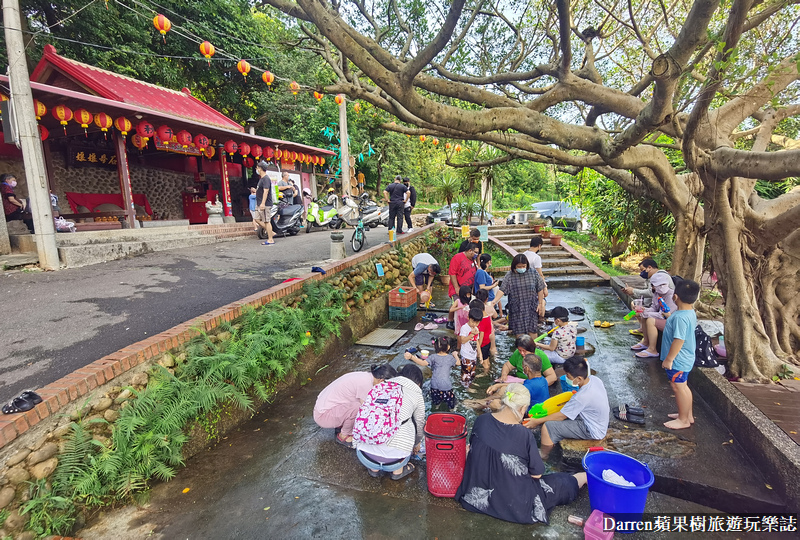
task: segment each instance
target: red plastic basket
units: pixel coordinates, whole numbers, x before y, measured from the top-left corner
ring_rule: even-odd
[[[428,416],[424,429],[426,441],[427,481],[429,492],[438,497],[454,497],[463,477],[466,460],[466,440],[467,434],[466,419],[463,415],[455,413],[433,413]]]

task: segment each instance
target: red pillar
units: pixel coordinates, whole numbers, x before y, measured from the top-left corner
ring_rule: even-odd
[[[220,165],[222,200],[224,211],[224,216],[228,217],[232,216],[232,209],[228,174],[224,149],[220,148]]]
[[[125,140],[119,133],[114,132],[114,138],[118,169],[118,173],[120,185],[120,190],[123,198],[125,217],[128,226],[132,229],[136,227],[136,215],[132,196],[132,192]]]

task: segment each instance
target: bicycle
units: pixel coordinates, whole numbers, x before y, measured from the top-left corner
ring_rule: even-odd
[[[362,219],[360,214],[358,222],[354,230],[353,234],[351,238],[351,245],[354,252],[359,252],[362,248],[366,240],[365,232],[370,228],[365,226]]]

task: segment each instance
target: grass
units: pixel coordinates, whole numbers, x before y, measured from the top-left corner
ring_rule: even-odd
[[[627,271],[612,265],[602,260],[601,254],[602,245],[596,238],[587,233],[578,233],[574,231],[565,231],[563,233],[563,240],[568,241],[569,245],[593,263],[599,268],[611,276],[620,276],[631,275]]]
[[[496,268],[499,267],[510,266],[512,259],[510,256],[493,244],[489,242],[484,242],[484,252],[490,254],[492,258],[492,267]]]

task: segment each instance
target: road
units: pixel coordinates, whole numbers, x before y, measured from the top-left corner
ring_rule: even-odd
[[[162,252],[80,268],[50,272],[6,271],[0,278],[0,333],[4,345],[0,349],[0,402],[6,402],[23,390],[39,388],[81,367],[117,350],[217,308],[280,283],[295,269],[309,270],[330,256],[330,235],[323,230],[288,238],[278,238],[275,246],[264,246],[254,238]],[[386,229],[379,229],[373,234],[368,233],[368,241],[384,240]]]

